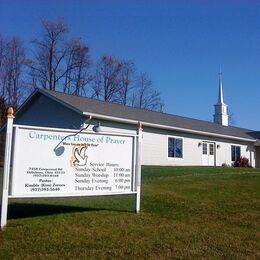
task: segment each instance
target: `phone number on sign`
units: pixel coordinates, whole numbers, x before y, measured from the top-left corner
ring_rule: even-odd
[[[32,192],[36,192],[51,191],[60,191],[60,188],[56,187],[58,188],[31,188],[30,191]]]

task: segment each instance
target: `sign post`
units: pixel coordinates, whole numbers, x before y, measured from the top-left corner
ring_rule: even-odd
[[[139,121],[138,123],[137,136],[137,143],[136,166],[136,213],[138,213],[140,212],[141,198],[141,153],[142,135],[142,125]]]
[[[1,214],[1,228],[2,230],[5,226],[7,222],[7,218],[8,200],[9,180],[10,170],[11,153],[12,143],[12,138],[14,113],[13,108],[10,107],[7,112],[7,117],[6,136],[5,151],[4,168],[3,177],[2,188],[2,193]]]

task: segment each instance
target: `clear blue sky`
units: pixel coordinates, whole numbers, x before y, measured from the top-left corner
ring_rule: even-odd
[[[7,36],[18,35],[27,43],[41,33],[40,18],[54,19],[62,15],[71,27],[71,36],[79,36],[88,43],[92,57],[94,61],[101,55],[105,53],[112,54],[120,58],[133,60],[140,71],[147,72],[151,77],[155,86],[161,93],[165,103],[165,112],[205,120],[212,121],[213,105],[217,102],[218,84],[218,73],[221,65],[223,73],[224,98],[234,116],[235,126],[260,130],[260,1],[240,0],[229,0],[165,1],[120,0],[116,1],[58,0],[0,0],[0,32]]]

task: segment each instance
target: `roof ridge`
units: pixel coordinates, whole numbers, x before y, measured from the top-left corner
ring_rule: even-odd
[[[125,105],[118,103],[110,102],[102,100],[95,98],[88,97],[86,96],[82,96],[66,93],[60,91],[43,89],[38,89],[40,90],[44,90],[45,92],[52,93],[58,93],[63,95],[72,96],[76,97],[77,98],[87,99],[91,101],[101,102],[101,103],[105,104],[114,105],[122,107],[126,107],[127,108],[136,110],[145,111],[161,114],[166,114],[168,113],[166,113],[162,112],[149,110],[144,108],[133,107],[129,105]],[[174,115],[172,114],[168,114],[169,115]],[[179,115],[175,115],[173,116],[177,116]]]

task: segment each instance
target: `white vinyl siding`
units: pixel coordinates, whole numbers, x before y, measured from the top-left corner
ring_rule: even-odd
[[[236,145],[241,147],[241,156],[247,157],[253,166],[255,165],[254,150],[255,149],[253,144],[242,142],[233,143],[226,139],[214,138],[205,139],[205,136],[198,135],[194,134],[182,133],[172,131],[167,131],[159,129],[152,129],[144,127],[142,147],[142,164],[145,165],[190,165],[202,165],[202,161],[203,145],[200,145],[204,142],[214,142],[216,147],[212,146],[213,151],[211,152],[215,153],[216,161],[215,159],[216,166],[220,166],[224,163],[230,165],[234,162],[231,161],[231,154],[230,150],[231,145]],[[175,158],[168,158],[168,137],[174,137],[183,139],[183,159]],[[209,153],[211,148],[209,146]]]

